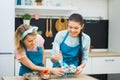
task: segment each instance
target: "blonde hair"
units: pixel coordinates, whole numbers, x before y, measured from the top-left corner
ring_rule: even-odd
[[[23,53],[24,52],[24,48],[23,43],[22,43],[24,39],[25,39],[27,35],[37,35],[37,32],[35,31],[31,32],[33,33],[28,34],[24,37],[25,38],[21,40],[21,37],[24,32],[29,29],[33,27],[30,25],[23,24],[21,25],[16,29],[15,34],[15,47],[19,53]]]

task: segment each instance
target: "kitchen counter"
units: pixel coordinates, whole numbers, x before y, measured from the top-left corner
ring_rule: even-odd
[[[116,53],[112,52],[114,53],[110,52],[91,52],[89,56],[92,57],[115,57],[120,56],[120,53]]]
[[[95,51],[91,52],[90,51],[89,57],[120,57],[120,53],[112,52],[104,51],[100,51],[96,52],[98,51],[94,52]],[[46,50],[45,53],[46,58],[49,58],[51,55],[51,50]]]
[[[88,56],[93,57],[113,57],[116,56],[114,57],[120,56],[120,53],[110,52],[104,51],[106,52],[90,52],[90,55]]]
[[[99,80],[94,78],[93,77],[81,74],[73,77],[67,78],[55,77],[53,77],[49,80]],[[20,76],[7,76],[3,77],[3,80],[24,80],[24,77]]]

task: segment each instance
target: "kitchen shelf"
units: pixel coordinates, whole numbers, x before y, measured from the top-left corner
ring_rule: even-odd
[[[25,13],[30,13],[32,15],[36,13],[38,13],[42,16],[67,16],[72,13],[72,12],[77,10],[78,9],[74,7],[70,8],[72,7],[61,7],[47,6],[34,6],[36,5],[29,6],[25,6],[17,5],[15,8],[16,15],[23,15]]]

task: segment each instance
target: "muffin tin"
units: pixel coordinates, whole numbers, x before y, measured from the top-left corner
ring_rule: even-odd
[[[63,63],[63,67],[61,67],[65,70],[64,74],[64,77],[73,77],[75,74],[77,70],[75,65],[68,65],[65,63]]]

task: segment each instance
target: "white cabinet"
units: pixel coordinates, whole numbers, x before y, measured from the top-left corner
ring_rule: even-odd
[[[15,15],[14,11],[15,9],[14,4],[14,0],[7,0],[9,1],[3,0],[4,1],[0,2],[0,11],[1,9],[0,18],[1,20],[0,25],[0,29],[1,27],[0,32],[0,38],[1,36],[0,41],[0,53],[12,53],[14,48],[14,28],[15,30],[14,26],[15,22],[14,24],[14,15]]]
[[[120,64],[120,57],[92,57],[92,74],[101,74],[114,73],[120,73],[120,68],[119,70]]]
[[[46,67],[52,68],[53,63],[51,62],[50,58],[47,58],[46,61]]]
[[[14,55],[12,54],[0,54],[0,77],[5,76],[14,76]]]
[[[86,64],[85,68],[84,68],[82,73],[85,74],[91,74],[91,65],[92,67],[91,62],[91,56],[90,58],[89,56],[88,61]]]
[[[20,63],[16,58],[15,60],[15,64],[14,62],[15,66],[15,76],[18,76],[19,74]]]

